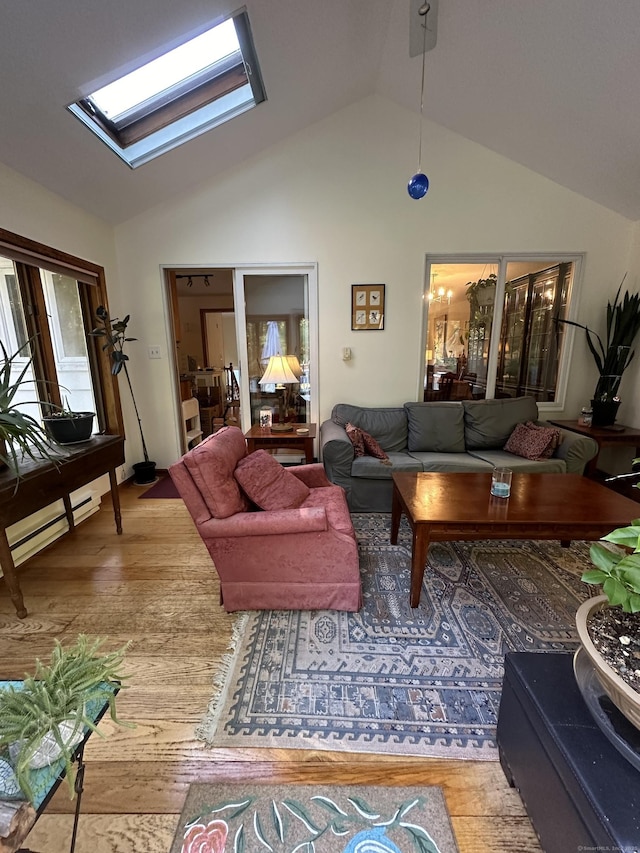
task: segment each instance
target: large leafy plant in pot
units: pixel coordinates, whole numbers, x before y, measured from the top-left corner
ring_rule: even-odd
[[[588,345],[599,373],[599,377],[592,400],[593,426],[607,426],[614,423],[620,403],[618,392],[622,376],[635,354],[631,348],[640,329],[640,293],[630,294],[626,291],[620,300],[621,284],[617,292],[613,303],[607,302],[606,323],[606,336],[604,342],[599,335],[585,325],[573,321],[559,319],[557,322],[578,327],[585,331]]]
[[[590,584],[602,585],[603,594],[590,599],[582,604],[576,613],[576,624],[582,647],[595,670],[599,681],[611,700],[635,727],[640,729],[640,519],[635,519],[626,527],[615,529],[590,547],[590,557],[595,567],[583,573],[582,580]]]
[[[115,318],[110,318],[107,310],[104,306],[100,306],[95,310],[100,325],[92,330],[89,334],[95,337],[105,337],[106,341],[103,346],[103,350],[108,351],[112,361],[111,373],[116,376],[123,372],[126,378],[139,428],[144,460],[133,465],[135,482],[141,485],[153,482],[156,478],[156,462],[150,461],[142,428],[142,423],[137,406],[135,397],[127,366],[129,358],[125,351],[125,344],[138,339],[126,335],[130,315],[126,315],[123,319]]]

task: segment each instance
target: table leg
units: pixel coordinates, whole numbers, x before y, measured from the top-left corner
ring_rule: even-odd
[[[419,605],[422,585],[425,567],[430,541],[430,533],[428,525],[422,524],[416,524],[413,529],[412,552],[410,605],[413,609]]]
[[[121,536],[122,532],[121,513],[118,484],[115,470],[109,470],[110,487],[117,534]]]
[[[72,503],[69,494],[63,496],[63,503],[69,527],[69,531],[73,531],[75,526]]]
[[[3,527],[0,531],[0,564],[2,567],[4,578],[12,601],[16,610],[17,615],[21,620],[27,616],[27,610],[25,606],[18,578],[16,574],[15,567],[5,529]]]
[[[391,544],[397,544],[400,523],[402,511],[401,503],[397,489],[394,482],[392,497],[392,506],[391,525],[390,540]]]
[[[304,440],[305,457],[306,463],[309,464],[313,463],[313,439],[309,438]]]

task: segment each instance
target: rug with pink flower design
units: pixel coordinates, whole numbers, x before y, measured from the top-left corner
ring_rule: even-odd
[[[458,853],[442,789],[438,787],[403,787],[284,785],[265,785],[226,782],[222,784],[191,784],[180,818],[170,853],[222,853],[226,851],[271,851],[275,853],[426,853]]]

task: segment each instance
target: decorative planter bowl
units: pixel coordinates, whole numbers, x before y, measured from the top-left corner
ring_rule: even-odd
[[[592,425],[596,427],[609,426],[615,422],[620,404],[619,400],[603,401],[591,399],[592,415]]]
[[[43,418],[43,423],[48,434],[54,442],[61,445],[72,444],[79,442],[86,441],[92,437],[94,413],[90,412],[78,412],[76,417],[71,418],[65,417],[47,417]]]
[[[580,641],[584,650],[595,670],[602,687],[612,701],[621,712],[636,728],[640,730],[640,694],[629,685],[607,664],[594,645],[590,637],[587,626],[591,615],[609,604],[606,596],[602,595],[590,599],[583,603],[576,612],[576,626]]]
[[[138,485],[144,485],[152,483],[156,480],[156,465],[155,461],[144,461],[133,464],[134,474],[134,483]]]

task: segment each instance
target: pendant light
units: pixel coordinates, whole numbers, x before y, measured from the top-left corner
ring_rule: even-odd
[[[421,171],[422,143],[423,117],[424,99],[425,67],[427,23],[426,17],[430,9],[430,3],[423,3],[418,10],[418,14],[422,17],[423,37],[422,64],[421,98],[420,105],[419,155],[418,162],[418,170],[409,180],[407,188],[410,197],[416,200],[423,198],[426,194],[429,188],[429,178]]]

